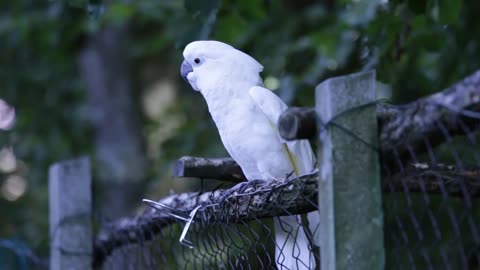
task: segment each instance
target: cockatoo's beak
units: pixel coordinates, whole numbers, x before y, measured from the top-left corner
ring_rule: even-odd
[[[181,75],[184,80],[188,82],[189,82],[187,77],[189,73],[193,71],[193,69],[191,65],[185,60],[184,60],[181,65]]]

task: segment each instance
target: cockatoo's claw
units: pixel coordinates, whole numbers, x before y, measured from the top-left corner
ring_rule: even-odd
[[[242,182],[232,187],[227,190],[225,190],[221,197],[219,201],[223,202],[234,196],[240,196],[251,191],[255,185],[259,184],[264,182],[264,180],[259,179],[257,180],[251,180],[247,182]]]
[[[234,194],[236,193],[240,193],[248,183],[249,182],[242,182],[224,191],[222,195],[219,200],[219,202],[224,202]]]
[[[295,174],[295,171],[292,171],[286,175],[286,179],[291,179],[289,178]]]

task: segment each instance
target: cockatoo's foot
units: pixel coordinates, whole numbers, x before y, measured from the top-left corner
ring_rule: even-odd
[[[284,178],[279,178],[270,176],[266,176],[267,178],[265,179],[270,179],[267,181],[278,184],[282,184],[287,182],[292,179],[297,177],[294,171],[287,173]]]
[[[259,184],[264,182],[264,180],[251,180],[246,182],[242,182],[232,187],[227,190],[225,190],[221,197],[220,202],[222,202],[233,196],[238,195],[240,195],[251,192],[251,191],[255,190],[255,186]]]
[[[296,177],[295,172],[296,171],[291,171],[291,172],[287,174],[285,179],[287,179],[285,180],[291,179],[292,175],[294,177]]]
[[[287,182],[287,181],[302,177],[302,176],[310,174],[318,173],[319,172],[318,168],[314,168],[310,173],[306,173],[299,175],[295,174],[295,172],[293,171],[287,174],[285,179],[275,179],[278,181],[282,181]]]

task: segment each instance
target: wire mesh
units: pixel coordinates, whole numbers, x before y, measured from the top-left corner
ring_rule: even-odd
[[[285,182],[253,181],[231,188],[171,195],[160,200],[156,210],[147,206],[142,214],[117,221],[102,227],[94,241],[93,265],[99,269],[319,269],[319,247],[312,239],[318,237],[319,224],[310,221],[306,214],[317,209],[317,186],[318,172]],[[441,104],[428,105],[428,114],[423,114],[419,104],[411,110],[416,113],[402,119],[394,119],[400,115],[395,112],[409,110],[403,107],[387,107],[387,115],[380,123],[382,130],[379,135],[381,147],[371,146],[371,151],[380,151],[382,195],[384,218],[384,240],[386,255],[386,269],[480,269],[480,210],[478,196],[480,192],[480,117],[477,99],[473,106],[458,108]],[[405,126],[404,122],[418,122],[418,118],[423,118],[425,125],[405,129],[406,135],[382,147],[383,133],[389,133],[384,121]],[[347,127],[339,128],[358,140],[363,140]],[[281,231],[284,236],[282,243],[277,237]],[[337,126],[334,121],[325,128]],[[299,236],[305,232],[307,241]],[[442,116],[428,118],[434,114]],[[352,110],[344,113],[357,113]]]
[[[429,134],[422,133],[422,147],[407,146],[407,154],[400,158],[398,151],[393,151],[397,158],[394,163],[384,163],[385,178],[391,181],[384,181],[383,185],[386,192],[383,197],[385,222],[385,246],[387,250],[387,269],[478,269],[480,240],[479,236],[480,212],[478,197],[480,184],[480,147],[478,143],[479,136],[478,131],[472,130],[465,122],[465,117],[460,111],[454,121],[449,123],[461,129],[462,136],[452,136],[446,124],[439,121],[435,123],[442,137],[440,144],[432,143]],[[467,121],[480,121],[479,115],[469,115]]]
[[[386,254],[386,269],[478,269],[480,254],[480,235],[479,226],[480,214],[477,197],[480,189],[480,153],[478,128],[480,121],[480,114],[466,109],[458,109],[437,104],[432,109],[448,117],[440,117],[427,127],[421,127],[414,131],[415,140],[400,140],[403,144],[391,145],[379,153],[381,157],[384,218],[384,234]],[[193,246],[188,247],[178,242],[186,222],[171,217],[172,223],[158,230],[158,234],[149,241],[136,238],[136,253],[128,251],[131,245],[115,249],[111,254],[107,254],[103,266],[107,269],[138,269],[139,264],[145,269],[158,267],[176,269],[307,269],[318,268],[319,256],[319,247],[311,243],[305,245],[297,238],[299,230],[306,230],[309,237],[313,237],[320,224],[308,224],[305,213],[316,209],[316,193],[304,191],[317,188],[315,184],[318,175],[314,174],[305,181],[293,180],[284,184],[265,185],[259,184],[246,184],[235,192],[219,190],[210,193],[210,200],[200,200],[184,210],[192,211],[194,204],[202,207],[187,235]],[[275,236],[280,228],[287,235],[286,242],[293,240],[298,247],[297,252],[286,253],[285,243],[279,243]],[[294,216],[301,213],[294,226],[289,222],[283,222],[279,216]],[[346,127],[339,128],[357,139],[362,140]],[[296,261],[296,268],[283,263],[289,259]],[[306,253],[312,258],[306,260],[300,255]],[[274,218],[282,226],[274,226]],[[292,188],[298,191],[292,196]],[[328,126],[337,126],[334,121]],[[380,151],[372,146],[371,151]],[[298,181],[303,184],[293,186]]]
[[[291,215],[292,211],[297,212],[297,208],[305,212],[314,210],[316,206],[315,199],[316,175],[303,177],[300,181],[294,180],[284,183],[268,183],[264,181],[249,182],[235,188],[236,192],[229,190],[218,190],[202,193],[192,193],[185,196],[173,195],[161,201],[163,205],[177,206],[176,211],[172,216],[172,209],[147,209],[140,218],[125,222],[120,222],[103,230],[103,239],[96,242],[96,265],[103,265],[103,269],[158,269],[161,265],[161,269],[290,269],[285,264],[291,257],[300,266],[312,268],[315,257],[319,257],[318,248],[296,242],[296,235],[307,226],[304,218],[299,217],[294,224],[282,217]],[[285,244],[275,240],[274,219],[277,219],[280,226],[285,233],[287,241],[300,247],[292,250],[293,254],[284,254]],[[200,209],[193,218],[194,222],[189,227],[187,221],[176,217],[192,211],[190,206],[186,212],[182,207],[200,204]],[[306,261],[301,255],[306,253],[312,254]],[[181,244],[182,231],[186,232],[185,241]],[[318,223],[308,229],[317,230]],[[305,199],[297,200],[299,193]],[[282,203],[286,208],[279,207]],[[306,250],[299,249],[306,246]]]

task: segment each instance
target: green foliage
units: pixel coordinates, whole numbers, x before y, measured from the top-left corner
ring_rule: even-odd
[[[457,23],[461,14],[462,5],[462,1],[437,0],[437,3],[436,3],[438,11],[438,20],[440,23],[449,24],[453,24]]]

